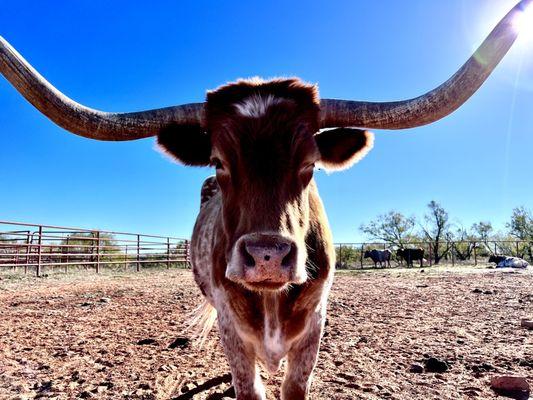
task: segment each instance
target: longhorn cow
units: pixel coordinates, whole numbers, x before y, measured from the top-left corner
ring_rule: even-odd
[[[377,103],[346,100],[319,99],[318,89],[297,79],[241,80],[208,92],[206,102],[130,113],[112,113],[95,110],[75,102],[57,90],[32,68],[4,39],[0,37],[0,71],[27,100],[58,125],[71,132],[91,139],[121,141],[156,136],[160,147],[186,166],[215,166],[217,176],[204,184],[202,206],[192,235],[191,254],[194,277],[207,302],[206,312],[216,312],[222,344],[228,359],[238,399],[265,399],[265,394],[256,364],[260,361],[271,373],[278,369],[283,358],[288,361],[281,392],[282,399],[291,400],[307,398],[324,325],[327,299],[333,278],[335,256],[330,230],[313,176],[316,165],[331,170],[346,169],[362,158],[372,148],[372,133],[354,127],[369,129],[407,129],[437,121],[457,109],[478,89],[510,48],[516,37],[512,22],[532,0],[523,0],[500,22],[471,58],[447,81],[435,89],[419,97],[402,101]]]

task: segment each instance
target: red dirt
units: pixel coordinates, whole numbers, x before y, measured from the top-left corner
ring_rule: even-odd
[[[13,280],[3,277],[0,281],[0,399],[73,399],[77,398],[126,399],[221,398],[230,385],[227,381],[228,368],[214,329],[208,343],[202,350],[189,344],[171,349],[169,345],[178,337],[187,336],[183,331],[189,313],[199,304],[200,296],[189,271],[173,270],[119,275],[53,277],[42,279]],[[388,272],[337,275],[330,300],[328,324],[322,345],[311,393],[312,399],[488,399],[499,398],[490,388],[490,377],[504,373],[523,376],[533,385],[533,331],[520,327],[520,319],[533,315],[533,275],[493,271],[431,274]],[[413,363],[423,364],[430,355],[446,361],[451,369],[442,373],[413,373],[408,370]],[[281,374],[265,379],[269,399],[278,398]],[[143,338],[156,340],[153,344],[138,345]],[[491,292],[474,293],[474,289]]]

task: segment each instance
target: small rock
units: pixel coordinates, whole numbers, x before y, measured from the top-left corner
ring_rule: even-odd
[[[178,337],[167,347],[171,349],[180,348],[187,348],[191,340],[185,337]]]
[[[424,371],[424,367],[422,365],[414,363],[414,364],[411,365],[409,369],[409,372],[414,373],[422,373]]]
[[[362,391],[365,392],[373,392],[375,388],[374,387],[374,386],[369,384],[365,384],[362,388]]]
[[[175,365],[169,364],[168,365],[164,365],[160,366],[158,370],[161,371],[167,372],[171,372],[177,370],[177,367]]]
[[[80,306],[83,307],[88,307],[92,305],[92,303],[90,302],[83,302],[85,303],[81,303]]]
[[[471,369],[472,371],[476,373],[480,373],[492,371],[495,371],[496,369],[495,367],[488,363],[483,363],[481,364],[472,366]]]
[[[147,339],[142,339],[137,342],[137,345],[157,345],[157,341],[155,339],[149,338],[145,338]]]
[[[111,301],[111,299],[106,297],[103,297],[99,299],[99,302],[104,303],[110,303]]]
[[[521,322],[521,326],[529,329],[533,329],[533,319],[522,319]]]
[[[191,391],[193,388],[194,390],[195,385],[191,383],[187,383],[183,385],[181,389],[181,392],[184,393]]]
[[[430,359],[425,360],[425,368],[426,372],[430,372],[439,373],[446,372],[449,368],[449,366],[446,361],[440,360],[436,358],[432,357],[428,358]]]
[[[533,359],[521,359],[517,361],[519,366],[527,367],[533,370]]]
[[[512,376],[496,376],[491,379],[491,388],[496,391],[509,392],[530,392],[530,386],[524,377]]]
[[[483,290],[479,289],[480,288],[475,288],[475,289],[471,291],[474,293],[483,293]]]
[[[483,294],[490,295],[494,294],[494,292],[490,290],[487,290],[483,292]]]

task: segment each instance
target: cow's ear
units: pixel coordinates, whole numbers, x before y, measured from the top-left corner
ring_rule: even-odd
[[[348,168],[360,160],[373,148],[374,136],[371,132],[353,128],[336,128],[323,130],[314,136],[321,155],[320,164],[327,170],[340,170]]]
[[[211,146],[210,137],[200,125],[184,125],[172,124],[162,129],[157,138],[157,142],[160,149],[165,153],[169,155],[174,159],[183,164],[189,166],[206,166],[210,164]]]

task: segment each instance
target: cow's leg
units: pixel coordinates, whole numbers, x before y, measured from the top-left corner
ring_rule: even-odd
[[[281,400],[303,400],[308,398],[308,393],[310,388],[312,373],[316,363],[322,332],[323,323],[322,318],[319,314],[315,314],[309,326],[308,330],[300,340],[292,346],[288,354],[287,361],[287,368],[281,391]]]
[[[237,400],[265,400],[265,392],[257,367],[255,354],[252,348],[242,341],[235,328],[234,321],[223,311],[218,313],[218,317],[221,341],[231,369],[233,385],[235,389]]]

